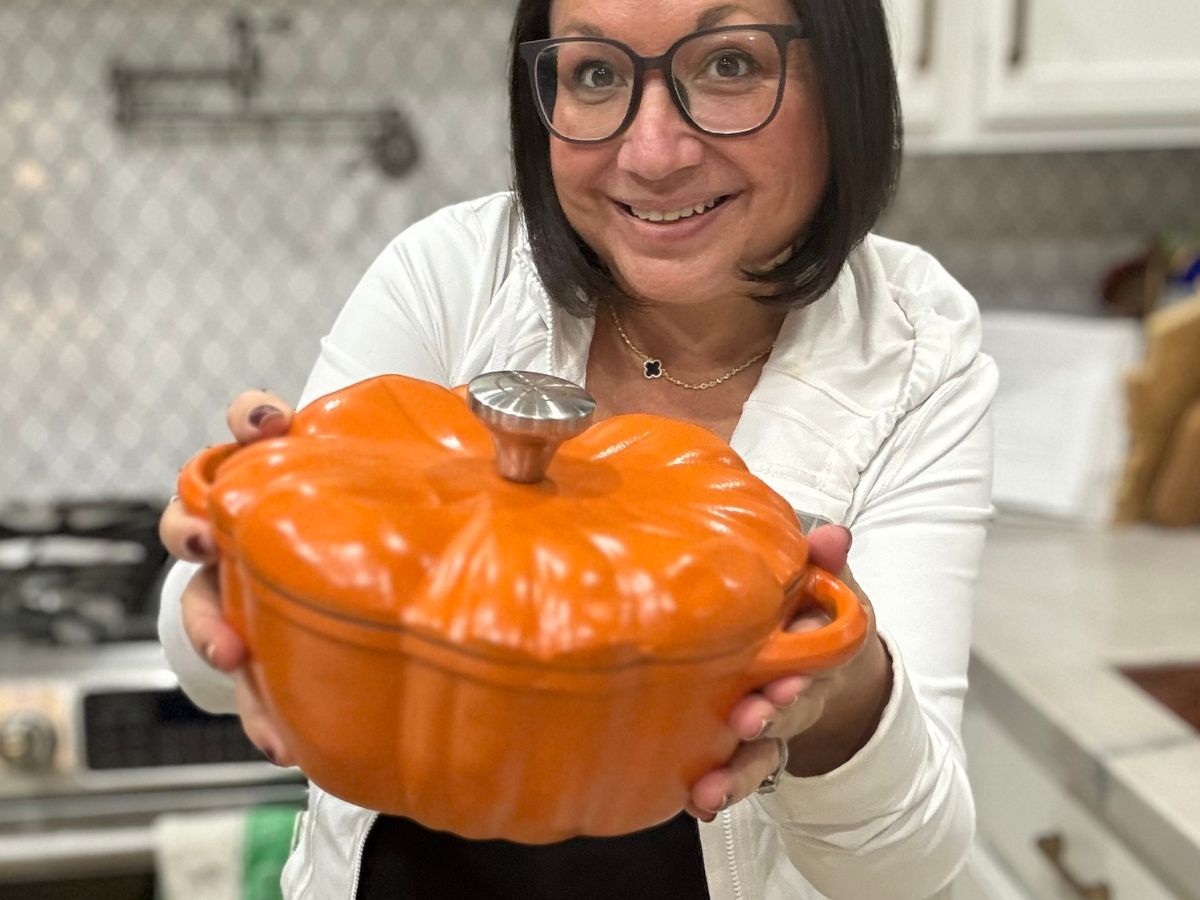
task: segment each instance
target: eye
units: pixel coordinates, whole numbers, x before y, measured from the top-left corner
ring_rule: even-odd
[[[736,78],[745,77],[753,74],[757,67],[753,59],[744,53],[733,51],[725,51],[711,58],[707,66],[709,74],[718,78]]]
[[[619,77],[612,65],[603,61],[594,60],[583,62],[575,68],[573,79],[575,84],[590,89],[603,89],[615,87],[619,82]]]

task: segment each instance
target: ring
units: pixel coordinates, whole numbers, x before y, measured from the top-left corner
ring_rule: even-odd
[[[779,763],[774,771],[760,783],[755,791],[760,794],[769,794],[775,791],[786,769],[788,758],[788,745],[785,740],[778,738],[773,738],[778,747],[779,755]]]

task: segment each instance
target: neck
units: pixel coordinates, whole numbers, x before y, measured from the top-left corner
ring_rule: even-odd
[[[698,304],[673,304],[655,303],[626,308],[618,314],[626,334],[641,351],[662,361],[669,370],[681,377],[689,375],[705,378],[740,365],[772,346],[786,315],[787,309],[765,306],[747,298],[738,298],[734,300],[710,301]]]

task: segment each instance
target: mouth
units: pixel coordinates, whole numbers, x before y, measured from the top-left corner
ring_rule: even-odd
[[[690,206],[668,210],[637,207],[617,201],[618,206],[624,210],[626,214],[645,222],[665,224],[669,224],[685,219],[703,216],[727,202],[733,195],[722,195]]]

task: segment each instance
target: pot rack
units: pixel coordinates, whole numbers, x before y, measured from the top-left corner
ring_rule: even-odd
[[[291,19],[284,14],[257,21],[245,13],[235,13],[228,19],[232,54],[227,64],[218,66],[135,66],[118,59],[110,68],[110,83],[115,95],[114,122],[126,134],[154,132],[294,134],[299,137],[329,136],[357,141],[366,151],[368,159],[388,178],[398,178],[408,173],[418,160],[418,145],[409,122],[397,107],[389,105],[363,109],[337,108],[274,108],[260,103],[265,71],[259,33],[280,33],[291,29]],[[211,88],[225,88],[232,96],[233,108],[214,109],[203,107],[202,102]],[[157,90],[174,85],[183,93],[166,102],[155,96]]]

